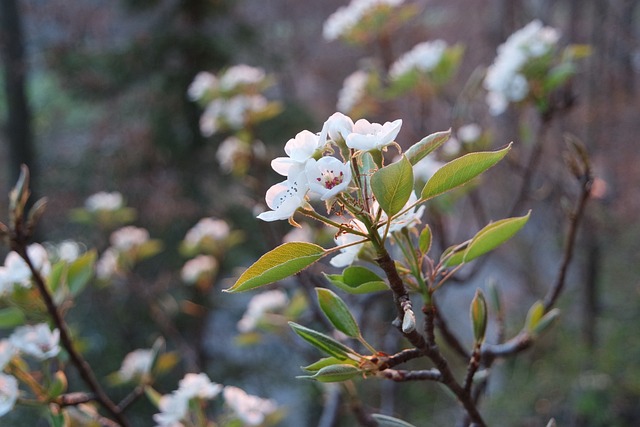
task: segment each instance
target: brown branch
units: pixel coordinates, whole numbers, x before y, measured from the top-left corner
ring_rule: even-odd
[[[378,373],[378,375],[396,382],[415,381],[428,380],[442,382],[442,375],[437,369],[423,370],[403,370],[387,369]]]
[[[406,349],[399,352],[394,355],[388,356],[380,357],[380,362],[378,365],[379,369],[383,370],[395,367],[408,361],[424,356],[424,352],[416,348],[412,349]]]

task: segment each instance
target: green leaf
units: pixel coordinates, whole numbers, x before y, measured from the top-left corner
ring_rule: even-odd
[[[299,376],[296,378],[309,379],[313,379],[322,382],[340,382],[348,380],[361,374],[361,370],[355,366],[348,364],[337,364],[335,365],[326,366],[317,371],[314,375],[306,376]]]
[[[349,359],[348,354],[358,355],[353,349],[352,349],[326,335],[314,330],[305,327],[294,322],[289,322],[289,324],[296,334],[315,347],[329,355],[341,360]]]
[[[554,308],[541,317],[535,326],[532,330],[533,334],[537,336],[544,332],[553,325],[558,318],[560,314],[560,309]]]
[[[528,312],[525,322],[525,327],[527,331],[532,332],[535,330],[538,325],[544,314],[544,304],[540,301],[536,301],[531,307]]]
[[[504,219],[489,224],[479,231],[469,242],[464,251],[459,251],[453,254],[445,263],[446,266],[451,266],[470,261],[483,255],[501,245],[515,235],[527,222],[530,216],[530,211],[524,216]]]
[[[65,427],[70,425],[65,418],[65,410],[63,409],[54,411],[52,405],[49,409],[49,419],[51,427]]]
[[[321,288],[316,288],[317,297],[320,307],[324,313],[331,322],[335,328],[351,338],[358,338],[360,335],[360,330],[348,307],[341,298],[329,289]]]
[[[451,129],[448,130],[434,133],[425,137],[420,141],[411,146],[404,154],[412,165],[414,165],[441,146],[451,137]]]
[[[76,296],[85,288],[93,276],[94,272],[93,268],[97,258],[97,254],[95,249],[84,254],[71,263],[68,268],[67,275],[67,285],[71,296]]]
[[[429,225],[426,225],[420,234],[419,239],[419,248],[422,254],[427,254],[430,250],[432,239],[432,234]]]
[[[415,426],[404,421],[390,416],[378,414],[373,414],[372,416],[378,423],[378,427],[415,427]]]
[[[350,266],[345,269],[342,275],[329,275],[325,274],[325,276],[332,284],[348,293],[355,294],[361,294],[388,290],[389,288],[385,281],[375,273],[367,268],[362,266]]]
[[[389,218],[399,212],[405,205],[413,191],[413,167],[405,155],[400,160],[375,172],[371,178],[371,187],[376,198],[381,207],[387,214]]]
[[[13,328],[17,326],[21,325],[25,323],[26,319],[25,315],[23,311],[17,307],[12,306],[0,309],[0,329]]]
[[[51,271],[48,277],[47,284],[51,292],[55,295],[59,291],[60,287],[64,282],[64,274],[66,273],[67,265],[66,261],[59,261],[52,266]]]
[[[301,368],[304,370],[310,372],[316,372],[323,368],[327,366],[339,364],[345,364],[345,362],[353,362],[349,363],[355,366],[356,362],[349,359],[343,360],[338,359],[334,357],[328,357],[320,359],[312,364]]]
[[[325,250],[321,247],[312,243],[300,242],[290,242],[279,246],[261,257],[242,274],[231,288],[224,290],[224,292],[243,292],[278,281],[299,272],[315,262],[325,255]]]
[[[446,164],[436,171],[426,184],[421,193],[421,199],[426,200],[434,197],[467,183],[494,165],[504,157],[511,148],[511,144],[505,148],[494,152],[479,152],[467,154]]]

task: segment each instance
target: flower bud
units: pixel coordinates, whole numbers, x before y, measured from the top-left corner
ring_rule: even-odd
[[[487,310],[485,298],[480,289],[477,289],[476,293],[471,303],[470,310],[470,315],[473,327],[474,337],[477,344],[484,341],[487,324]]]

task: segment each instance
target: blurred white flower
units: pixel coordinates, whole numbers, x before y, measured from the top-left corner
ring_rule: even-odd
[[[271,290],[256,295],[252,298],[247,306],[247,309],[237,326],[239,331],[245,333],[254,330],[262,318],[265,313],[275,312],[284,308],[288,305],[289,300],[285,292],[281,290]]]
[[[421,72],[428,72],[432,70],[441,62],[443,55],[447,48],[447,43],[442,40],[435,40],[421,43],[415,46],[409,51],[404,54],[396,61],[391,65],[389,73],[390,78],[394,80],[399,78],[412,71],[417,70]]]
[[[0,416],[5,415],[12,410],[16,402],[18,395],[19,391],[18,386],[18,382],[16,378],[10,375],[0,373]]]
[[[352,245],[340,249],[341,253],[335,256],[330,260],[330,264],[335,267],[345,267],[350,265],[358,258],[358,254],[365,243],[356,244],[354,243],[363,240],[362,236],[357,235],[347,232],[341,231],[334,239],[337,246],[352,244]],[[353,218],[348,225],[351,228],[366,234],[366,228],[362,222]]]
[[[212,382],[205,373],[187,373],[179,382],[179,387],[176,393],[188,400],[193,398],[208,399],[214,399],[222,390],[222,385]]]
[[[229,173],[233,171],[239,159],[249,156],[251,152],[250,147],[241,140],[233,135],[225,139],[219,146],[216,152],[216,158],[221,168],[224,172]]]
[[[197,101],[203,97],[209,92],[215,89],[218,85],[218,81],[217,77],[213,74],[209,72],[199,72],[195,77],[193,81],[190,85],[188,89],[188,98],[193,101]]]
[[[263,423],[266,417],[270,414],[276,411],[277,407],[274,401],[247,394],[244,390],[233,386],[226,386],[223,391],[223,395],[226,403],[240,420],[251,426],[257,426]]]
[[[73,240],[65,240],[56,244],[51,244],[47,246],[48,251],[53,259],[70,263],[74,261],[81,255],[82,251],[82,246],[77,242]]]
[[[101,280],[109,280],[112,276],[118,272],[118,251],[113,248],[107,248],[103,253],[97,262],[95,267],[96,273],[97,278]]]
[[[131,352],[126,355],[118,372],[120,379],[124,381],[133,381],[131,380],[142,378],[149,374],[153,363],[154,353],[152,349],[138,349]]]
[[[326,20],[323,26],[323,37],[329,41],[337,39],[347,34],[370,12],[375,8],[381,6],[395,7],[403,3],[404,0],[352,0],[349,6],[341,7]]]
[[[5,259],[4,266],[0,268],[0,293],[10,292],[15,284],[25,287],[29,287],[32,274],[27,264],[17,252],[12,251],[7,254]],[[27,254],[34,268],[46,279],[51,270],[51,264],[46,249],[38,243],[34,243],[27,247]]]
[[[266,77],[265,71],[263,69],[249,66],[244,64],[239,64],[229,67],[220,77],[219,84],[221,89],[225,91],[229,91],[244,85],[253,85],[258,84],[264,81]]]
[[[476,142],[482,135],[482,128],[478,124],[474,123],[470,123],[462,126],[458,129],[457,134],[458,139],[463,143],[467,143],[467,144]]]
[[[164,395],[160,398],[158,405],[161,412],[153,415],[153,420],[157,423],[157,427],[183,427],[183,424],[179,422],[187,416],[188,406],[188,400],[175,393]]]
[[[225,240],[229,236],[231,229],[227,222],[221,219],[216,219],[212,217],[207,217],[199,220],[186,234],[184,240],[185,244],[191,247],[195,247],[201,244],[205,238],[218,242]]]
[[[392,122],[387,122],[382,125],[378,123],[371,123],[365,119],[361,119],[356,121],[353,127],[353,132],[348,135],[346,139],[346,143],[349,148],[366,151],[373,150],[378,150],[394,142],[395,139],[399,132],[402,125],[402,120],[398,119]]]
[[[369,79],[369,74],[365,71],[361,70],[357,70],[345,78],[343,85],[338,94],[337,109],[341,112],[348,113],[354,109],[354,108],[362,99],[366,94],[366,89]]]
[[[181,277],[184,282],[188,284],[195,284],[204,276],[211,276],[218,269],[218,262],[213,256],[207,255],[200,255],[188,261],[183,265],[181,272]]]
[[[60,352],[59,341],[59,330],[54,328],[53,332],[46,323],[42,323],[34,325],[28,325],[17,327],[9,338],[12,345],[20,352],[36,358],[40,360],[45,360],[56,356]]]
[[[424,204],[416,209],[416,206],[406,212],[392,219],[389,229],[389,233],[398,232],[405,227],[409,228],[413,227],[421,223],[421,219],[424,213],[425,208]],[[414,191],[412,192],[409,199],[403,208],[403,210],[415,203],[418,199]],[[381,218],[383,221],[387,219],[387,215],[383,211]],[[379,229],[380,233],[384,232],[384,227]],[[377,202],[373,205],[376,206]]]
[[[180,427],[184,425],[179,422],[187,417],[189,406],[189,401],[194,398],[205,399],[213,399],[221,392],[222,386],[211,381],[204,372],[199,374],[189,373],[179,382],[179,388],[170,394],[165,395],[161,397],[159,404],[160,413],[154,414],[153,418],[159,427]]]
[[[125,226],[113,232],[110,237],[111,246],[116,250],[124,252],[136,248],[149,240],[149,232],[143,228],[132,226]]]
[[[103,211],[112,211],[117,210],[123,207],[124,203],[122,194],[119,192],[106,192],[102,191],[89,196],[85,201],[85,209],[92,212]]]
[[[16,353],[16,349],[8,338],[0,340],[0,370],[1,372],[4,368],[10,361]]]

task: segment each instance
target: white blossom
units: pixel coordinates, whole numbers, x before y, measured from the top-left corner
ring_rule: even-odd
[[[244,390],[233,386],[226,386],[223,391],[223,395],[226,403],[240,420],[251,426],[257,426],[263,423],[266,417],[270,414],[276,411],[277,407],[274,401],[247,394]]]
[[[265,199],[268,206],[271,210],[262,213],[257,216],[258,218],[269,222],[277,220],[283,220],[292,217],[297,209],[306,203],[305,196],[309,189],[309,185],[304,170],[294,177],[290,177],[286,180],[270,187],[266,194]]]
[[[279,157],[272,160],[271,165],[274,170],[281,175],[286,176],[296,175],[304,170],[305,163],[321,150],[326,142],[320,140],[319,136],[307,130],[303,130],[285,144],[284,150],[288,157]]]
[[[0,268],[0,293],[10,292],[15,284],[26,287],[30,286],[30,282],[32,275],[31,271],[28,265],[16,251],[10,251],[5,258],[4,266]],[[38,243],[34,243],[27,247],[27,254],[34,268],[45,278],[48,276],[51,270],[51,264],[46,249]]]
[[[371,123],[365,119],[361,119],[355,122],[352,133],[347,136],[346,143],[349,148],[366,151],[373,150],[378,150],[394,142],[395,139],[399,132],[402,125],[402,120],[398,119],[392,122],[387,122],[382,125],[378,123]]]
[[[233,90],[240,86],[258,84],[264,81],[266,76],[264,69],[249,66],[245,64],[239,64],[230,67],[220,76],[219,85],[222,90],[227,91]]]
[[[102,191],[89,196],[85,201],[85,209],[92,212],[103,211],[114,211],[124,207],[123,195],[119,192],[106,192]]]
[[[205,239],[209,239],[215,242],[220,242],[228,238],[231,231],[229,224],[224,220],[211,217],[207,217],[199,220],[186,234],[184,240],[188,246],[193,247],[200,245]]]
[[[244,333],[253,331],[265,313],[277,311],[286,307],[289,302],[288,298],[285,292],[281,290],[271,290],[256,295],[252,298],[247,306],[247,309],[237,326],[239,331]]]
[[[18,382],[16,378],[10,375],[0,373],[0,416],[5,415],[12,410],[16,402],[18,395],[19,391],[18,386]]]
[[[126,355],[118,372],[120,379],[124,381],[130,381],[137,378],[141,378],[149,374],[153,363],[154,353],[152,349],[138,349],[131,352]]]
[[[110,242],[113,248],[122,252],[130,250],[143,244],[149,240],[149,234],[146,229],[133,226],[125,226],[113,232],[110,237]]]
[[[336,112],[329,117],[324,123],[319,138],[321,144],[328,139],[335,142],[340,140],[345,141],[347,136],[353,131],[354,122],[351,118],[339,112]]]
[[[352,0],[348,6],[342,7],[332,14],[325,22],[323,26],[323,37],[329,41],[337,39],[347,34],[370,12],[375,8],[381,6],[394,7],[402,4],[404,0]]]
[[[194,284],[198,282],[203,275],[210,275],[218,269],[218,262],[213,256],[207,255],[200,255],[186,262],[181,269],[181,277],[184,282],[188,284]]]
[[[472,143],[477,141],[482,135],[482,128],[478,124],[474,123],[470,123],[462,126],[458,129],[457,133],[458,139],[464,143]]]
[[[421,219],[425,210],[425,205],[418,207],[419,208],[414,207],[400,215],[392,219],[389,228],[389,233],[397,232],[406,227],[408,228],[413,227],[421,223]],[[414,191],[412,192],[410,197],[403,208],[403,210],[414,204],[418,199]],[[380,218],[384,221],[387,221],[388,216],[383,212]],[[386,228],[382,227],[378,230],[382,233]],[[374,206],[378,203],[376,202]]]
[[[40,360],[45,360],[56,356],[60,352],[59,341],[59,330],[54,328],[53,332],[46,323],[42,323],[34,325],[27,325],[16,328],[9,338],[12,345],[20,352],[36,358]]]
[[[337,246],[350,245],[339,249],[341,253],[335,256],[330,260],[330,264],[335,267],[345,267],[351,265],[358,257],[358,255],[364,244],[365,243],[354,243],[363,240],[362,236],[351,233],[342,230],[334,239]],[[353,218],[348,225],[348,227],[366,234],[366,229],[363,223]]]
[[[249,146],[235,136],[229,136],[219,146],[216,152],[216,158],[221,168],[224,172],[229,173],[234,169],[239,159],[249,156],[251,152]]]
[[[190,85],[187,92],[189,100],[195,101],[199,100],[204,97],[207,93],[216,89],[218,85],[218,80],[216,76],[212,73],[203,71],[198,73],[195,77],[193,81]]]
[[[109,280],[112,276],[118,272],[118,257],[119,255],[117,250],[113,248],[107,248],[98,260],[95,267],[96,273],[97,278],[101,280]]]
[[[334,197],[341,192],[345,191],[351,182],[352,174],[349,162],[343,163],[335,157],[325,156],[318,160],[311,160],[306,164],[305,171],[309,185],[310,190],[320,195],[322,201],[328,200]]]
[[[212,382],[205,373],[187,373],[179,383],[179,387],[176,393],[188,400],[193,398],[206,399],[214,399],[222,390],[222,385]]]
[[[409,51],[404,54],[390,66],[389,76],[395,80],[414,70],[422,72],[427,72],[431,71],[440,63],[447,48],[447,44],[443,39],[421,43],[415,46]]]
[[[158,404],[160,411],[159,413],[153,415],[153,420],[157,423],[157,427],[183,427],[183,424],[179,422],[186,417],[188,409],[188,401],[178,394],[172,393],[173,394],[168,394],[161,397]]]
[[[165,395],[161,397],[159,404],[160,413],[155,414],[153,418],[159,427],[182,427],[181,421],[187,417],[190,400],[195,398],[204,399],[213,399],[221,392],[222,386],[218,384],[211,382],[204,372],[199,374],[189,373],[179,382],[179,388],[170,394]]]
[[[338,95],[337,108],[339,111],[347,113],[353,110],[356,105],[363,99],[366,94],[366,89],[369,79],[369,74],[363,70],[357,70],[346,77],[340,90]]]
[[[16,353],[16,349],[8,338],[0,340],[0,370],[1,372],[4,368],[11,360]]]

